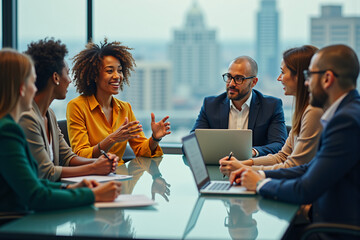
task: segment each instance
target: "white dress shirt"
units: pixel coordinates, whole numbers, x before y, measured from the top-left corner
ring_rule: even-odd
[[[252,97],[252,92],[251,92],[249,97],[245,103],[241,106],[241,111],[236,108],[231,99],[230,103],[229,120],[228,126],[228,129],[248,129],[249,110]]]

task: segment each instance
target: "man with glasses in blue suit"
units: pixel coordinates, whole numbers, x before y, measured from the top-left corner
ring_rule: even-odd
[[[256,172],[248,168],[243,168],[231,173],[230,182],[244,185],[248,189],[255,190],[264,197],[299,204],[307,204],[312,203],[310,214],[313,222],[324,222],[348,224],[360,226],[360,155],[358,151],[360,140],[360,97],[356,87],[356,83],[359,73],[359,62],[355,52],[350,47],[343,45],[332,45],[322,49],[313,56],[308,70],[303,72],[307,80],[305,84],[309,87],[310,97],[310,104],[317,107],[321,107],[326,111],[322,117],[323,129],[317,154],[308,164],[286,169]],[[320,239],[358,239],[358,237],[344,236],[333,234],[319,235]]]
[[[277,153],[283,146],[287,137],[286,128],[281,100],[277,98],[263,95],[258,91],[253,89],[256,85],[258,81],[257,75],[258,69],[257,63],[251,58],[247,56],[239,56],[231,62],[227,73],[223,74],[222,77],[226,84],[226,91],[222,95],[206,97],[195,124],[191,132],[195,131],[195,129],[251,129],[253,134],[253,149],[252,153],[253,157],[262,156],[271,153]]]

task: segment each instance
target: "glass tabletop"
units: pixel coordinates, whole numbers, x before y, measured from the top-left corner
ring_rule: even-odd
[[[143,194],[155,201],[156,205],[147,207],[125,208],[103,208],[99,209],[92,206],[57,211],[41,212],[35,213],[0,227],[0,236],[6,234],[16,234],[20,236],[40,235],[68,237],[120,238],[174,239],[281,239],[299,206],[265,199],[259,196],[208,196],[199,195],[192,174],[184,159],[181,155],[165,155],[160,158],[137,158],[124,165],[118,167],[117,173],[133,175],[132,180],[122,182],[122,192],[128,194]],[[209,166],[208,170],[212,179],[222,178],[217,166]]]

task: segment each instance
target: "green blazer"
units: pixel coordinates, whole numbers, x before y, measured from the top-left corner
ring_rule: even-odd
[[[87,205],[94,203],[95,199],[93,192],[89,188],[84,188],[65,190],[60,189],[61,183],[55,183],[42,179],[38,179],[37,167],[37,163],[32,156],[29,150],[27,142],[23,131],[10,115],[8,115],[0,119],[0,212],[20,212],[50,210],[54,210],[80,206]]]

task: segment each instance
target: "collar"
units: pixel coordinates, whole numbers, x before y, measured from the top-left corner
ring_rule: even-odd
[[[249,107],[250,107],[250,105],[252,98],[252,89],[249,97],[246,101],[242,106],[242,110],[243,108],[244,104],[245,105]],[[234,105],[231,99],[230,102],[230,111],[232,107],[233,108],[237,110],[238,110]]]
[[[100,108],[100,105],[95,97],[95,95],[92,95],[87,97],[88,98],[89,106],[91,111],[95,109],[95,108],[99,106]],[[112,100],[113,108],[114,106],[116,110],[120,110],[121,109],[120,102],[118,100],[113,97],[112,96]]]
[[[329,122],[331,118],[332,118],[335,113],[335,112],[343,99],[349,94],[347,93],[345,93],[335,101],[325,112],[322,116],[321,119],[322,122]]]

